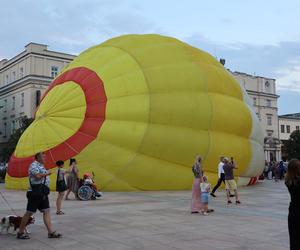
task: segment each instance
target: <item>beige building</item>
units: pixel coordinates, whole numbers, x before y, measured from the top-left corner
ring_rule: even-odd
[[[281,141],[283,141],[288,140],[292,132],[296,130],[300,130],[300,113],[295,113],[293,114],[288,114],[279,116],[279,137]]]
[[[3,147],[10,137],[13,131],[18,128],[18,119],[23,116],[33,117],[36,108],[39,103],[42,96],[52,80],[64,66],[74,59],[74,55],[47,50],[47,45],[33,43],[29,43],[23,52],[8,60],[4,59],[0,61],[0,148]]]
[[[252,102],[254,110],[256,113],[261,123],[263,129],[264,135],[264,143],[265,159],[268,161],[277,160],[281,160],[281,144],[279,138],[279,128],[278,115],[277,100],[279,97],[276,93],[276,84],[275,79],[258,76],[255,76],[244,73],[238,72],[231,72],[235,78],[246,90]]]

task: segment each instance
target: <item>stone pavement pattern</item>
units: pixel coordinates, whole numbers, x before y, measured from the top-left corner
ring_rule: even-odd
[[[167,250],[171,249],[196,250],[285,250],[289,249],[289,240],[287,226],[287,218],[288,206],[290,198],[283,182],[266,181],[252,187],[245,187],[240,189],[242,205],[227,205],[224,190],[217,193],[218,197],[211,200],[211,207],[216,210],[214,214],[206,216],[196,214],[190,215],[189,208],[191,193],[187,191],[153,192],[105,193],[103,200],[93,201],[63,201],[63,209],[67,214],[60,216],[56,216],[54,207],[56,195],[53,191],[50,196],[52,209],[52,220],[55,228],[65,236],[61,239],[48,239],[42,220],[42,215],[37,212],[35,225],[30,225],[31,235],[31,240],[18,240],[12,235],[0,234],[0,249],[10,250],[15,249],[41,249],[45,250],[56,249],[63,250],[67,249],[102,250]],[[4,185],[0,186],[1,191],[18,214],[23,214],[26,200],[24,191],[4,190]],[[0,196],[0,217],[13,213]]]

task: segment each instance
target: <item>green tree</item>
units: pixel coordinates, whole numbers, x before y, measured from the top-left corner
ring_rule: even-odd
[[[299,130],[295,130],[295,131],[291,133],[289,140],[288,140],[284,143],[286,150],[289,159],[296,158],[300,159],[300,132]]]
[[[19,118],[18,117],[17,121],[19,124],[19,128],[14,131],[9,140],[7,144],[7,147],[4,148],[2,152],[2,161],[6,161],[7,162],[14,151],[19,140],[19,139],[28,126],[32,123],[34,119],[32,118],[27,118],[27,116],[24,116]]]

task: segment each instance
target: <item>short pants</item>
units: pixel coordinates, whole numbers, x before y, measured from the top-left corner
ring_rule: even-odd
[[[28,191],[27,194],[28,203],[27,201],[27,207],[26,211],[31,213],[35,213],[38,209],[40,212],[44,212],[50,208],[48,196],[34,196],[30,195],[31,191]]]
[[[234,179],[230,180],[225,180],[225,186],[227,190],[236,190],[237,188],[237,187],[236,183]]]
[[[209,193],[207,192],[201,192],[201,203],[209,203]]]

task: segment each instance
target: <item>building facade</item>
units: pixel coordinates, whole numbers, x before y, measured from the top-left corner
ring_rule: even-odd
[[[292,132],[293,132],[296,130],[300,131],[300,113],[295,113],[291,114],[281,115],[279,117],[279,139],[283,142],[289,139],[290,136]]]
[[[0,149],[4,147],[14,130],[18,128],[19,124],[18,122],[20,118],[25,116],[32,118],[43,94],[46,90],[53,79],[59,72],[64,67],[76,57],[73,55],[48,50],[46,45],[34,43],[29,43],[23,52],[8,60],[4,59],[0,61]]]
[[[264,143],[265,159],[268,161],[277,161],[281,160],[281,143],[279,139],[279,127],[278,112],[277,101],[279,97],[276,93],[276,83],[275,79],[258,76],[250,75],[245,73],[239,72],[231,72],[234,77],[246,90],[252,102],[253,108],[259,119],[264,133]]]

